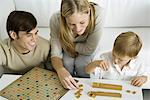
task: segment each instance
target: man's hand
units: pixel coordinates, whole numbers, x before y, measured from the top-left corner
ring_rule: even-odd
[[[64,88],[69,89],[76,89],[80,87],[78,85],[72,76],[70,74],[65,68],[60,68],[62,69],[57,70],[58,76]]]
[[[134,78],[131,82],[132,85],[140,87],[141,86],[147,81],[147,76],[138,76]]]

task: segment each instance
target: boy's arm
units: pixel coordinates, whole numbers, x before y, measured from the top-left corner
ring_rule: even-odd
[[[105,60],[96,60],[88,64],[86,68],[85,69],[86,73],[90,74],[90,73],[94,72],[96,67],[98,67],[102,69],[103,71],[107,71],[109,67],[109,65],[107,61]]]
[[[137,87],[141,86],[147,81],[148,77],[144,75],[140,76],[138,76],[134,78],[131,82],[132,85],[137,86],[139,86]]]
[[[135,86],[140,86],[144,84],[146,81],[147,83],[148,77],[148,70],[143,59],[139,58],[136,60],[138,62],[136,66],[137,67],[139,67],[137,71],[137,75],[132,79],[131,84]]]
[[[87,65],[85,69],[86,73],[89,74],[93,72],[94,72],[95,68],[101,64],[99,63],[103,60],[96,60],[92,62]]]

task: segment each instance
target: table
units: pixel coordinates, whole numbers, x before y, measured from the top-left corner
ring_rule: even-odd
[[[84,88],[83,87],[83,92],[81,93],[82,95],[80,98],[80,100],[88,100],[92,99],[86,94],[90,91],[97,91],[110,92],[114,92],[121,93],[122,95],[122,97],[120,98],[114,97],[100,96],[96,96],[95,100],[143,100],[142,89],[143,88],[137,87],[130,85],[130,82],[121,81],[115,80],[109,80],[101,79],[95,80],[91,80],[83,78],[77,78],[78,81],[79,79],[79,84],[83,84]],[[96,88],[92,88],[91,85],[92,82],[98,82],[112,84],[122,85],[123,86],[123,90],[122,91],[106,89]],[[74,93],[77,91],[73,90],[71,90],[65,94],[61,99],[62,100],[68,100],[67,98],[71,98],[69,100],[74,100],[75,96]],[[128,90],[136,91],[136,94],[134,94],[126,92]]]
[[[84,86],[83,92],[81,97],[80,100],[89,100],[89,97],[87,96],[87,92],[91,90],[97,90],[108,91],[110,90],[98,89],[93,89],[91,86],[91,82],[95,81],[96,82],[100,82],[112,84],[119,84],[123,86],[123,90],[119,92],[122,93],[122,98],[121,100],[143,100],[142,91],[142,89],[150,89],[150,85],[149,87],[150,82],[149,81],[140,88],[138,87],[132,86],[131,87],[130,82],[125,81],[109,80],[100,79],[96,80],[91,80],[88,78],[77,78],[75,79],[79,80],[79,84],[83,84]],[[0,90],[1,90],[18,78],[22,76],[20,75],[15,75],[5,74],[1,77],[0,82]],[[70,98],[69,100],[75,100],[74,97],[75,99],[74,93],[77,91],[75,90],[71,90],[65,94],[60,100],[68,100],[68,98]],[[110,97],[98,96],[100,97],[96,97],[96,100],[102,99],[103,100],[119,100],[121,99],[119,98],[114,98]],[[127,92],[125,91],[129,89],[130,90],[134,90],[138,92],[135,95],[127,93]],[[8,100],[2,97],[0,97],[0,100]],[[115,91],[117,90],[112,90],[112,92]]]
[[[20,75],[16,75],[4,74],[0,79],[0,90],[1,90],[7,86],[14,81],[20,77],[22,76]],[[0,96],[0,100],[7,100],[7,99]]]

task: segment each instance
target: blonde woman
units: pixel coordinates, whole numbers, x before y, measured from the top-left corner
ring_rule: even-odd
[[[98,46],[101,37],[102,31],[103,13],[103,9],[99,6],[97,4],[91,3],[86,0],[62,0],[61,7],[61,11],[54,14],[51,18],[50,22],[50,26],[51,34],[50,32],[51,38],[51,58],[52,64],[58,75],[62,84],[65,88],[71,89],[75,89],[79,87],[78,86],[72,76],[83,77],[89,77],[89,75],[85,73],[85,66],[92,60]]]
[[[110,79],[118,80],[122,80],[131,81],[131,84],[135,86],[140,86],[144,84],[147,80],[148,75],[146,71],[146,69],[144,65],[144,62],[140,56],[138,56],[138,54],[142,47],[142,43],[139,36],[136,33],[132,32],[124,32],[117,37],[114,43],[114,46],[112,52],[108,52],[101,55],[99,59],[92,61],[94,62],[89,63],[87,67],[86,66],[86,71],[88,74],[95,73],[99,74],[99,78]]]

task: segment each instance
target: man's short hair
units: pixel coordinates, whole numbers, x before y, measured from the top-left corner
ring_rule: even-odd
[[[7,32],[10,38],[12,39],[9,33],[11,32],[9,31],[13,31],[16,32],[17,36],[19,32],[20,31],[24,31],[29,32],[34,29],[37,25],[37,21],[35,17],[30,13],[25,11],[12,11],[9,15],[7,19],[7,24],[6,22],[7,25],[6,26]]]

